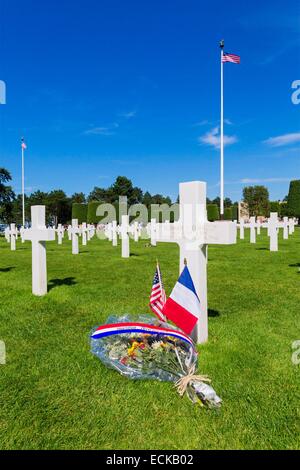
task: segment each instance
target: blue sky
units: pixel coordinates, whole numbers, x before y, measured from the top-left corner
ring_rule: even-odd
[[[117,175],[127,175],[136,185],[153,192],[177,196],[179,182],[193,180],[207,181],[209,197],[216,197],[219,192],[219,160],[218,137],[220,106],[220,61],[219,40],[225,38],[225,51],[241,55],[241,65],[225,64],[225,131],[228,141],[225,151],[225,194],[235,200],[241,199],[243,185],[255,183],[268,185],[272,199],[279,199],[287,195],[289,179],[300,178],[300,106],[292,103],[292,82],[300,78],[300,4],[298,0],[256,1],[146,0],[76,0],[26,1],[0,0],[0,79],[7,83],[7,104],[0,106],[0,165],[11,170],[15,190],[20,191],[20,137],[24,134],[28,147],[26,154],[26,191],[63,189],[69,194],[79,190],[87,193],[95,186],[108,187]]]

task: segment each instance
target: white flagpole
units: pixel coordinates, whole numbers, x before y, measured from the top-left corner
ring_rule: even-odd
[[[25,193],[24,174],[24,149],[23,142],[24,144],[24,140],[22,137],[22,142],[21,146],[22,152],[22,224],[24,228],[25,226]]]
[[[220,131],[220,214],[222,220],[224,213],[224,98],[223,75],[223,58],[224,40],[220,41],[221,55],[221,108]]]

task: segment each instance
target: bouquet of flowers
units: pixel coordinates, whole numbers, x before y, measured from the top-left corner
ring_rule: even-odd
[[[128,316],[119,317],[113,316],[108,318],[107,323],[94,329],[91,335],[91,352],[95,355],[106,365],[116,370],[123,375],[133,379],[153,379],[174,382],[181,397],[185,392],[192,402],[204,404],[210,407],[220,407],[221,400],[210,385],[208,377],[195,374],[197,364],[198,354],[191,338],[176,328],[158,321],[152,317],[145,315],[139,317],[137,322]]]

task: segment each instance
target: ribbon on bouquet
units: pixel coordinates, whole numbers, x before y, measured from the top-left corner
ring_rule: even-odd
[[[155,334],[160,335],[169,336],[180,339],[188,343],[194,348],[194,344],[191,338],[184,333],[178,330],[157,326],[144,323],[132,322],[123,322],[121,323],[106,324],[98,327],[91,336],[92,339],[97,339],[112,335],[134,333],[138,333],[154,335]]]
[[[179,379],[175,382],[175,386],[180,396],[183,396],[185,392],[186,392],[189,385],[193,382],[197,382],[197,381],[206,383],[210,383],[211,381],[208,376],[204,375],[199,375],[195,374],[195,363],[189,370],[187,374]]]

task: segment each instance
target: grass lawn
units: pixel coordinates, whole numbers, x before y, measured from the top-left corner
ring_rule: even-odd
[[[92,327],[105,321],[109,314],[144,313],[148,311],[147,305],[157,256],[160,261],[167,295],[175,283],[178,273],[178,249],[174,244],[160,244],[155,248],[145,248],[145,242],[131,243],[132,255],[128,260],[121,259],[120,248],[113,248],[109,242],[93,239],[87,247],[81,247],[80,255],[72,256],[70,242],[65,240],[62,246],[49,242],[47,252],[49,292],[43,299],[31,296],[31,245],[18,243],[16,252],[12,252],[4,239],[0,238],[0,339],[6,342],[7,365],[0,365],[0,449],[7,449],[250,449],[279,449],[300,448],[300,366],[291,364],[292,342],[300,338],[300,228],[288,240],[284,242],[280,233],[279,253],[268,252],[268,239],[265,232],[259,237],[256,245],[250,245],[248,238],[234,246],[209,247],[208,279],[210,316],[208,343],[200,347],[199,372],[210,375],[215,390],[223,398],[223,407],[217,411],[211,411],[195,406],[185,397],[181,399],[171,384],[151,381],[131,381],[106,368],[89,351],[89,333]]]

